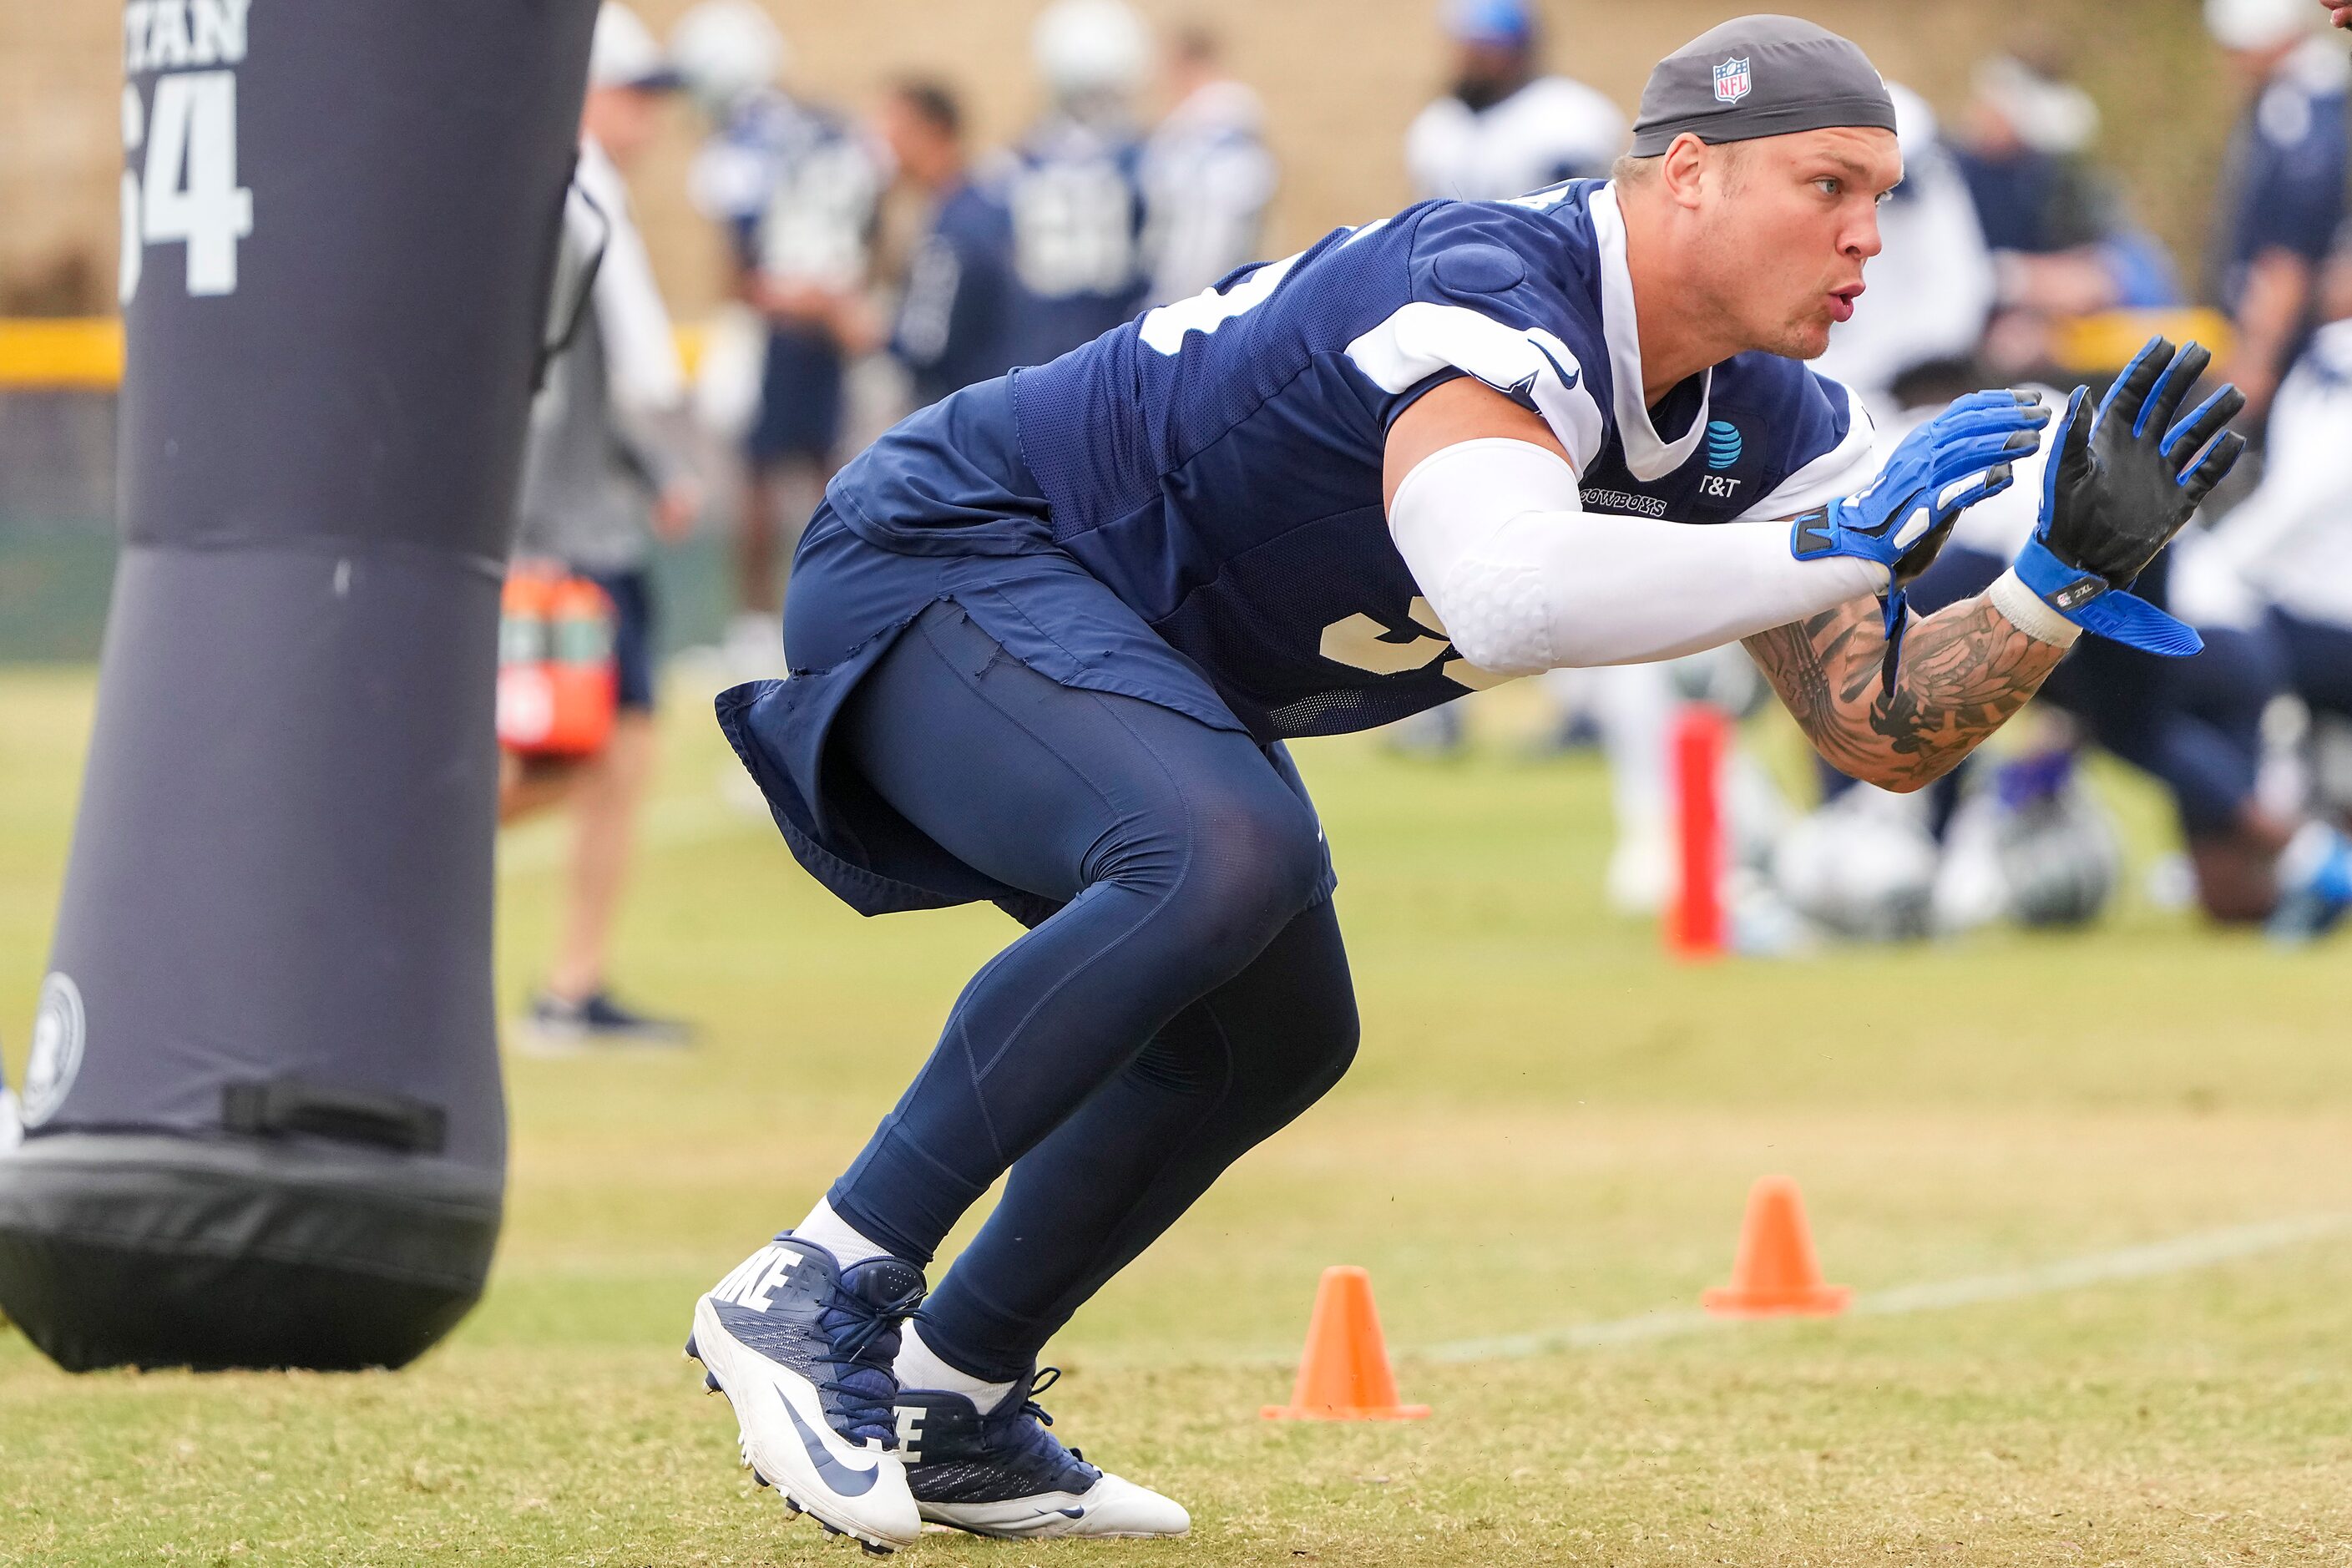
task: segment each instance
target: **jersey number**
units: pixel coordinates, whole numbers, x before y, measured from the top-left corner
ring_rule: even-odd
[[[877,199],[874,176],[866,157],[853,144],[844,143],[814,151],[776,194],[764,212],[760,237],[761,268],[774,279],[812,282],[839,289],[854,288],[863,281],[867,267],[867,237]]]
[[[1024,286],[1041,298],[1056,299],[1088,293],[1108,294],[1122,291],[1133,283],[1136,268],[1135,210],[1132,188],[1118,169],[1108,162],[1045,166],[1024,174],[1013,186],[1010,204],[1015,234],[1015,267]]]
[[[1435,661],[1444,678],[1470,689],[1485,689],[1517,679],[1471,666],[1454,649],[1426,597],[1414,597],[1407,612],[1412,626],[1401,630],[1386,627],[1368,615],[1358,613],[1325,627],[1318,650],[1326,659],[1378,675],[1393,675],[1423,669]]]
[[[1161,354],[1172,356],[1180,353],[1187,331],[1213,334],[1224,323],[1250,310],[1269,297],[1301,257],[1297,255],[1259,267],[1228,292],[1220,294],[1213,287],[1192,297],[1158,307],[1144,314],[1139,331],[1141,342]]]
[[[177,242],[185,246],[184,286],[191,296],[233,295],[238,283],[237,246],[253,232],[253,193],[237,184],[236,76],[229,70],[165,73],[155,81],[152,116],[145,111],[137,87],[125,86],[122,102],[122,129],[126,155],[145,149],[142,172],[125,168],[121,180],[121,248],[118,296],[126,306],[138,291],[146,246]]]

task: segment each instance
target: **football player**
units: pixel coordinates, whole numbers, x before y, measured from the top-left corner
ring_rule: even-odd
[[[1150,65],[1150,38],[1141,20],[1120,0],[1058,0],[1036,22],[1032,39],[1035,62],[1053,101],[1049,112],[999,161],[995,182],[1012,217],[1019,294],[1015,301],[1013,363],[1041,363],[1128,320],[1141,302],[1148,278],[1142,253],[1144,210],[1140,177],[1142,149],[1131,101]]]
[[[934,80],[909,79],[893,84],[877,115],[900,178],[920,195],[926,209],[922,231],[912,249],[890,348],[908,372],[912,405],[923,408],[961,387],[1002,374],[1012,365],[1010,341],[1013,292],[1010,221],[1002,205],[970,178],[961,101],[945,84]]]
[[[715,128],[690,171],[689,187],[699,210],[727,229],[732,244],[734,292],[764,321],[756,403],[742,439],[747,473],[738,544],[738,615],[728,634],[730,651],[742,665],[772,668],[777,644],[778,565],[834,469],[841,430],[847,360],[879,345],[883,330],[866,298],[885,159],[849,120],[825,107],[802,102],[779,86],[785,42],[755,0],[699,0],[674,29],[670,55]]]
[[[1164,1535],[1188,1528],[1182,1506],[1079,1459],[1043,1425],[1037,1356],[1053,1333],[1242,1155],[1321,1097],[1353,1058],[1358,1019],[1321,829],[1284,741],[1378,725],[1488,683],[1562,665],[1658,658],[1743,638],[1812,743],[1872,782],[1908,790],[1945,772],[2026,701],[2084,626],[2173,647],[2180,628],[2122,590],[2237,456],[2232,390],[2189,401],[2205,356],[2159,343],[2101,408],[2070,401],[2035,536],[1992,589],[1911,626],[1902,597],[1962,508],[1999,489],[2054,411],[2008,391],[1962,398],[1879,466],[1856,400],[1805,369],[1862,289],[1881,198],[1901,179],[1893,104],[1853,44],[1790,17],[1727,22],[1659,64],[1622,172],[1499,203],[1426,202],[1149,313],[1047,364],[964,390],[905,422],[845,468],[800,549],[788,626],[789,679],[723,692],[719,719],[805,868],[870,914],[991,900],[1029,926],[965,987],[929,1062],[825,1198],[698,1301],[688,1349],[733,1403],[750,1462],[818,1520],[884,1550],[913,1542],[923,1519],[996,1535]],[[951,1225],[1008,1172],[1003,1200],[926,1303],[926,1270]],[[1740,432],[1738,454],[1712,466],[1700,448],[1713,427]]]
[[[1416,195],[1479,199],[1512,197],[1569,178],[1602,175],[1623,148],[1627,132],[1622,110],[1603,94],[1568,77],[1538,73],[1539,40],[1535,15],[1525,0],[1451,0],[1444,24],[1456,52],[1452,89],[1420,110],[1407,132],[1406,160]]]
[[[2352,172],[2352,70],[2340,44],[2326,38],[2305,0],[2206,0],[2206,22],[2249,89],[2217,189],[2209,284],[2237,331],[2230,368],[2247,391],[2253,419],[2263,418],[2280,383],[2305,345],[2315,324],[2316,273],[2347,212],[2347,172]]]
[[[1169,49],[1166,77],[1172,105],[1146,142],[1140,166],[1147,216],[1144,247],[1151,268],[1147,300],[1155,305],[1190,297],[1259,255],[1260,228],[1276,184],[1276,166],[1262,138],[1263,107],[1254,90],[1223,71],[1217,38],[1195,25],[1178,31]]]

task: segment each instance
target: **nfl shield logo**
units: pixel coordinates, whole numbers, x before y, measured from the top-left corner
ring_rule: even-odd
[[[1750,65],[1749,58],[1727,59],[1713,68],[1715,94],[1718,101],[1725,104],[1736,104],[1748,95],[1751,89]]]

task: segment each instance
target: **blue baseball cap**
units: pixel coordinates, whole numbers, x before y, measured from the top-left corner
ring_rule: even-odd
[[[1446,32],[1459,43],[1522,47],[1532,40],[1536,20],[1526,0],[1451,0],[1444,16]]]

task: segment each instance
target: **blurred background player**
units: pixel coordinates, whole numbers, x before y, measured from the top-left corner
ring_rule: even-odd
[[[1237,268],[1262,258],[1260,244],[1265,210],[1276,188],[1277,166],[1262,141],[1263,106],[1255,91],[1223,73],[1217,38],[1204,27],[1189,25],[1171,41],[1164,70],[1171,107],[1145,144],[1141,168],[1147,218],[1144,247],[1151,269],[1146,302],[1158,305],[1201,292]]]
[[[1441,20],[1454,50],[1451,89],[1421,110],[1408,129],[1404,153],[1415,198],[1507,199],[1571,178],[1605,176],[1630,140],[1630,125],[1616,105],[1598,91],[1562,75],[1538,73],[1541,41],[1534,11],[1524,0],[1451,0]],[[1638,715],[1661,700],[1658,672],[1601,673],[1565,669],[1546,675],[1543,688],[1556,710],[1555,741],[1586,744],[1618,709]],[[1442,754],[1458,751],[1465,739],[1462,707],[1447,703],[1391,728],[1390,742],[1403,750]],[[1612,875],[1612,901],[1632,910],[1650,908],[1650,895],[1637,890],[1654,880],[1663,892],[1663,868],[1656,877]],[[1621,777],[1618,798],[1625,802],[1641,786]],[[1613,681],[1625,689],[1612,694],[1601,689]]]
[[[1629,141],[1629,125],[1618,107],[1597,90],[1561,75],[1538,75],[1540,39],[1535,15],[1525,0],[1453,0],[1444,14],[1444,29],[1454,46],[1454,80],[1448,92],[1422,110],[1407,131],[1406,159],[1415,196],[1484,200],[1513,197],[1572,177],[1603,177]]]
[[[2045,41],[2029,38],[1980,62],[1974,74],[1971,97],[1950,151],[1995,261],[1999,300],[1983,353],[1990,374],[2017,375],[2045,371],[2054,358],[2053,333],[2067,321],[2112,308],[2159,308],[2181,302],[2176,268],[2162,245],[2133,221],[2116,183],[2091,157],[2101,118],[2090,96],[2069,79],[2055,49]]]
[[[968,384],[993,378],[1011,368],[1015,286],[1010,218],[1003,205],[971,178],[961,102],[944,84],[911,79],[895,85],[884,97],[877,116],[879,132],[893,156],[898,179],[919,194],[927,208],[910,258],[890,348],[908,373],[912,405],[921,408]]]
[[[613,605],[618,710],[607,744],[588,759],[507,759],[499,807],[502,822],[568,802],[576,823],[557,952],[528,1016],[529,1034],[538,1044],[684,1042],[683,1026],[638,1013],[614,1001],[605,978],[609,942],[655,754],[655,604],[649,560],[652,530],[676,539],[699,510],[701,489],[691,469],[686,386],[668,318],[630,208],[623,174],[656,134],[662,98],[677,82],[652,36],[632,11],[607,0],[595,26],[575,184],[588,199],[567,209],[566,242],[580,255],[598,252],[590,300],[568,344],[551,359],[533,410],[519,507],[516,570],[560,569],[595,581]]]
[[[737,562],[737,614],[727,637],[730,658],[739,669],[762,673],[781,668],[780,574],[837,462],[847,360],[879,344],[881,331],[866,298],[884,173],[880,154],[839,113],[796,100],[779,83],[788,56],[782,37],[754,0],[703,0],[681,18],[673,35],[672,57],[714,128],[694,163],[689,182],[697,206],[730,233],[734,296],[748,305],[764,328],[755,399],[738,399],[745,468]]]
[[[2306,0],[2206,0],[2206,24],[2247,84],[2249,100],[2233,132],[2217,195],[2208,280],[2214,300],[2230,316],[2237,334],[2226,371],[2248,395],[2247,426],[2257,426],[2315,325],[2316,272],[2346,216],[2347,175],[2347,95],[2352,75],[2341,45],[2324,35],[2324,16]]]
[[[2268,459],[2260,487],[2213,527],[2207,551],[2260,598],[2289,684],[2307,708],[2315,727],[2312,776],[2318,809],[2342,825],[2352,809],[2352,253],[2330,266],[2322,295],[2333,322],[2321,328],[2276,395],[2270,422]],[[2295,908],[2286,919],[2300,924],[2306,911]]]
[[[1058,0],[1037,19],[1033,34],[1034,58],[1050,100],[1046,113],[1003,157],[1000,184],[1012,220],[1018,281],[1013,355],[1014,364],[1041,364],[1129,320],[1141,304],[1147,282],[1141,246],[1144,213],[1140,177],[1142,149],[1132,102],[1150,63],[1150,38],[1140,18],[1119,0]]]

